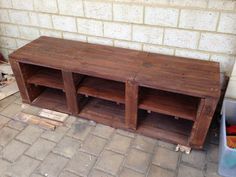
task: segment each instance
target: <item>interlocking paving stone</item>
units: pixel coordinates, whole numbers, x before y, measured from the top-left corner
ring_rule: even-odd
[[[115,177],[107,173],[103,172],[99,170],[94,169],[89,176],[90,177]]]
[[[33,174],[29,177],[46,177],[39,174]]]
[[[79,176],[66,171],[64,171],[58,176],[61,177],[79,177]]]
[[[99,124],[97,124],[95,128],[92,132],[94,135],[99,136],[103,138],[109,139],[114,131],[115,129],[111,127],[105,125]]]
[[[172,171],[171,171],[164,169],[161,168],[153,165],[154,166],[151,166],[150,170],[147,177],[174,177],[175,175],[176,174]],[[188,177],[190,176],[186,176],[184,177]]]
[[[124,158],[124,156],[117,153],[111,151],[105,150],[102,154],[96,166],[96,168],[100,169],[100,170],[104,171],[113,175],[116,175],[118,172],[123,162]]]
[[[135,133],[134,133],[127,131],[119,129],[118,130],[117,128],[116,133],[118,133],[122,135],[127,136],[131,138],[134,138],[135,137]]]
[[[63,137],[67,131],[68,129],[68,127],[67,127],[61,126],[63,127],[58,127],[54,130],[47,130],[40,136],[42,137],[49,140],[56,142],[59,142]]]
[[[22,109],[22,112],[33,115],[38,115],[39,113],[42,109],[42,108],[37,107],[29,105],[26,105],[28,106],[24,109]]]
[[[178,167],[177,166],[179,155],[179,153],[177,152],[172,151],[161,147],[157,147],[155,151],[153,160],[153,164],[160,166],[163,168],[172,169],[170,170],[174,170]]]
[[[0,132],[0,145],[3,146],[4,146],[12,140],[18,133],[18,131],[10,128],[8,127],[3,127]]]
[[[187,154],[183,153],[182,156],[182,161],[186,163],[191,164],[191,166],[201,169],[203,169],[205,167],[206,159],[206,155],[205,151],[196,150],[192,150],[190,154]]]
[[[77,152],[67,165],[66,170],[82,176],[87,176],[94,164],[96,160],[97,159],[93,156],[80,151],[78,152]]]
[[[120,172],[122,173],[118,176],[121,177],[145,177],[145,174],[142,174],[127,168],[125,168]]]
[[[7,117],[12,118],[18,113],[21,112],[22,108],[21,109],[21,105],[14,103],[12,104],[11,104],[2,110],[0,114]]]
[[[78,123],[73,124],[71,128],[70,129],[67,134],[72,137],[78,139],[82,141],[85,140],[85,139],[88,135],[92,129],[93,128],[86,123],[80,123],[76,122]]]
[[[23,143],[15,140],[12,140],[2,151],[2,157],[7,160],[11,162],[13,162],[17,160],[26,150],[29,146],[29,145]]]
[[[54,147],[56,144],[54,143],[41,138],[39,138],[28,150],[25,154],[27,154],[27,155],[37,159],[39,160],[43,160],[49,153]]]
[[[54,177],[58,176],[61,172],[63,168],[64,168],[68,161],[69,160],[59,155],[52,153],[47,156],[39,167],[36,171],[36,173],[42,174],[44,177],[46,173],[48,177]]]
[[[65,121],[65,125],[68,127],[70,127],[76,122],[77,118],[78,117],[72,116],[68,116],[68,117]]]
[[[0,115],[0,128],[1,128],[7,123],[11,120],[10,119],[6,117]]]
[[[130,146],[132,139],[128,137],[118,134],[115,134],[112,138],[112,139],[109,144],[108,143],[107,149],[109,149],[116,152],[124,154],[127,152]]]
[[[54,149],[53,152],[64,156],[70,158],[72,158],[75,153],[76,153],[79,148],[81,144],[79,141],[70,137],[64,137],[57,145]]]
[[[12,120],[8,122],[7,126],[20,131],[24,129],[27,125],[27,124],[16,120]]]
[[[7,171],[7,175],[15,177],[26,177],[30,176],[30,175],[39,164],[40,162],[36,160],[26,156],[21,156],[20,159],[17,160],[15,164],[14,162],[13,165],[9,167]]]
[[[206,171],[206,177],[220,177],[220,175],[218,173],[218,165],[214,163],[208,162],[206,168],[207,166]]]
[[[80,150],[91,154],[96,155],[96,156],[100,154],[100,153],[103,149],[106,143],[106,140],[104,139],[91,134],[87,139],[86,137],[86,139]]]
[[[1,110],[5,108],[10,104],[14,102],[17,98],[17,97],[13,95],[11,96],[10,96],[0,101],[0,110]]]
[[[142,150],[146,152],[151,152],[149,153],[153,152],[155,146],[157,141],[154,139],[140,135],[138,135],[135,139],[134,144],[133,142],[133,146],[134,148]]]
[[[178,175],[178,177],[203,177],[203,172],[200,170],[190,167],[186,166],[181,164],[179,168]]]
[[[159,140],[158,139],[158,144],[157,142],[158,146],[169,149],[175,151],[175,149],[176,145],[174,144],[173,144]]]
[[[4,160],[0,159],[0,175],[1,177],[5,177],[5,174],[7,170],[10,165],[10,163]]]
[[[207,150],[207,157],[208,161],[216,163],[218,162],[219,147],[216,145],[210,144]]]
[[[33,144],[37,139],[43,132],[44,131],[40,128],[35,126],[30,125],[26,127],[16,138],[16,139],[21,140],[21,141],[29,144]]]
[[[147,171],[151,158],[151,154],[135,149],[132,149],[128,154],[128,156],[125,163],[125,167],[126,165],[127,167],[139,172],[144,173]]]

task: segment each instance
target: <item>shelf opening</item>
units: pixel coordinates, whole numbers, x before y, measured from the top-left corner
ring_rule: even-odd
[[[85,76],[80,84],[79,83],[78,90],[78,94],[82,94],[88,96],[90,96],[102,99],[109,101],[112,101],[118,103],[125,103],[125,83],[100,78],[88,76]]]
[[[42,86],[37,86],[37,87],[40,91],[37,97],[32,101],[32,105],[33,105],[44,108],[60,112],[69,113],[67,105],[66,96],[64,92],[63,91],[59,89],[55,89]]]
[[[40,86],[44,86],[52,88],[64,90],[64,85],[62,77],[62,73],[60,70],[46,67],[35,65],[21,63],[21,67],[23,72],[25,78],[28,84],[32,84]]]
[[[179,119],[178,120],[171,116],[166,115],[152,112],[153,113],[147,113],[140,115],[139,113],[138,125],[137,132],[159,139],[163,139],[170,142],[180,144],[187,145],[189,136],[190,136],[191,130],[192,130],[193,122],[189,120]]]
[[[79,100],[82,100],[80,103],[79,105],[81,106],[82,105],[80,112],[78,115],[84,118],[92,120],[99,123],[106,124],[106,125],[118,128],[124,128],[125,124],[124,118],[125,116],[125,105],[123,104],[118,104],[114,102],[98,98],[94,97],[88,97],[82,96],[82,99],[81,99],[81,95],[79,95]]]
[[[172,116],[175,116],[179,118],[184,119],[195,121],[197,113],[199,102],[200,104],[200,100],[199,98],[186,95],[169,92],[150,88],[145,87],[141,87],[139,94],[139,106],[137,106],[141,109],[147,110],[148,112],[152,111],[155,112]]]

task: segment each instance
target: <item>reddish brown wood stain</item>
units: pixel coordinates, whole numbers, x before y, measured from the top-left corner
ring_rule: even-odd
[[[188,59],[119,48],[85,43],[61,39],[46,37],[41,37],[14,52],[10,55],[10,62],[14,71],[23,101],[30,104],[76,115],[102,123],[116,128],[120,128],[144,134],[145,135],[188,146],[195,148],[202,148],[213,115],[220,95],[220,83],[219,64],[215,62]]]

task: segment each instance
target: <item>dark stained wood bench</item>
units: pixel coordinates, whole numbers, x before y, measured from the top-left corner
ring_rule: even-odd
[[[41,37],[28,44],[14,52],[10,56],[10,62],[17,80],[23,102],[41,107],[72,114],[114,127],[140,133],[152,137],[195,148],[202,148],[220,95],[220,81],[219,64],[215,62],[188,59],[184,58],[154,54],[145,52],[79,42],[54,38],[45,37]]]

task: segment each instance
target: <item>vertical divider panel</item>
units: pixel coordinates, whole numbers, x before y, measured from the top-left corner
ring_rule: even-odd
[[[209,129],[212,119],[213,118],[216,106],[217,106],[218,100],[214,98],[202,98],[198,110],[199,108],[198,113],[196,119],[193,126],[191,134],[189,138],[189,145],[192,147],[198,148],[202,148],[202,146],[204,142],[208,131],[205,131]]]
[[[139,91],[138,84],[136,82],[132,81],[126,81],[125,92],[125,123],[126,127],[131,129],[136,130],[137,129],[138,109],[138,89]]]
[[[76,87],[73,76],[73,73],[68,71],[62,71],[63,80],[64,86],[64,88],[66,95],[67,104],[69,112],[70,112],[75,115],[79,113],[79,110],[77,98],[77,94]]]
[[[31,103],[42,91],[40,88],[31,86],[32,85],[27,84],[27,79],[32,75],[34,71],[33,72],[32,68],[28,67],[27,66],[22,64],[22,65],[17,61],[13,59],[10,58],[10,61],[12,69],[14,73],[15,78],[22,98],[22,101],[26,103]]]

